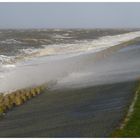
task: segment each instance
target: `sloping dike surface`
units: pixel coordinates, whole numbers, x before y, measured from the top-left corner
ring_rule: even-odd
[[[15,108],[7,113],[4,118],[0,120],[0,137],[109,137],[110,133],[118,126],[125,114],[132,99],[136,82],[126,82],[122,83],[96,86],[81,89],[62,90],[56,91],[46,91],[42,94],[32,99],[23,105]]]

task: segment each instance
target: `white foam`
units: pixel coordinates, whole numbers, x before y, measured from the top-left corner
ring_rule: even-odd
[[[140,31],[136,31],[138,32],[131,32],[123,34],[111,36],[105,36],[101,37],[98,39],[91,40],[77,41],[76,43],[66,44],[61,44],[47,45],[43,45],[42,44],[43,48],[37,48],[39,49],[33,48],[21,49],[19,54],[16,56],[12,56],[0,55],[0,63],[3,64],[8,64],[15,63],[19,57],[21,61],[22,60],[26,59],[26,60],[37,57],[51,55],[67,55],[65,56],[72,55],[78,55],[82,53],[91,53],[101,51],[110,47],[121,44],[122,43],[135,39],[136,37],[140,37]],[[20,43],[13,39],[8,39],[4,42],[7,43]]]
[[[28,49],[21,49],[20,52],[21,54],[25,54],[29,55],[35,53],[39,52],[38,51],[38,49],[30,48],[26,48]]]
[[[100,37],[99,39],[87,41],[78,41],[77,43],[73,44],[61,44],[55,45],[57,44],[51,45],[41,45],[45,48],[37,49],[35,51],[35,49],[30,50],[30,54],[34,53],[36,51],[36,52],[35,56],[39,56],[52,55],[60,55],[64,54],[79,53],[83,53],[91,51],[93,52],[97,52],[110,47],[121,44],[122,43],[132,40],[138,37],[140,37],[140,31],[136,31],[138,32],[132,32],[119,35],[109,36]]]
[[[2,75],[0,75],[0,79],[4,78],[4,76]]]
[[[6,65],[2,65],[3,68],[15,68],[17,66],[12,64],[10,64],[12,65],[8,64]]]
[[[0,55],[0,64],[11,63],[15,61],[15,56],[12,56]]]
[[[71,38],[73,37],[67,36],[70,34],[65,34],[61,35],[55,34],[57,35],[53,35],[52,37],[58,39],[62,39]]]
[[[5,39],[7,40],[0,41],[0,43],[5,44],[19,44],[23,43],[14,39]]]

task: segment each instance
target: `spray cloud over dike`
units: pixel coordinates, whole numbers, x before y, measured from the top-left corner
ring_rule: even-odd
[[[125,54],[125,51],[130,51],[124,48],[116,50],[120,46],[117,46],[132,40],[140,36],[140,32],[138,31],[136,32],[132,32],[116,35],[100,37],[100,38],[88,41],[83,41],[77,42],[73,44],[67,44],[49,45],[42,48],[35,49],[31,49],[25,57],[20,60],[16,59],[17,63],[3,64],[1,65],[0,80],[1,85],[0,88],[0,92],[8,92],[24,88],[29,87],[40,85],[46,83],[52,83],[54,89],[65,88],[73,88],[86,86],[90,86],[98,84],[102,84],[108,82],[113,83],[111,82],[122,81],[138,78],[137,77],[139,74],[139,62],[137,54],[132,60],[131,56],[134,51],[129,52],[126,56],[124,55],[123,61],[121,61],[121,57],[123,57],[123,53]],[[116,55],[116,59],[111,57],[114,51],[118,52]],[[138,46],[134,46],[130,48],[136,50]]]

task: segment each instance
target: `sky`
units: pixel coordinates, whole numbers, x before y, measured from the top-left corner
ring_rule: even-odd
[[[139,28],[140,26],[140,3],[0,3],[0,28]]]

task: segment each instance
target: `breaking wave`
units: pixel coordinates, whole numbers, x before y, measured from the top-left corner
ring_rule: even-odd
[[[15,56],[12,56],[0,55],[0,64],[8,64],[16,62],[15,61]]]
[[[128,41],[140,36],[140,32],[131,32],[133,33],[128,33],[119,35],[109,36],[100,37],[99,39],[95,40],[87,41],[89,40],[82,41],[78,41],[78,43],[72,44],[68,44],[50,45],[41,45],[45,48],[41,49],[24,49],[24,52],[26,52],[26,54],[34,54],[36,56],[54,55],[65,54],[76,53],[80,53],[90,51],[90,52],[93,51],[95,52],[100,51],[109,47],[117,45]]]
[[[8,56],[0,55],[0,61],[3,65],[1,67],[4,72],[0,70],[0,81],[1,85],[0,88],[0,92],[12,91],[13,90],[20,89],[32,86],[40,85],[44,83],[48,83],[51,81],[57,81],[57,85],[61,87],[66,86],[72,85],[78,86],[76,85],[84,86],[105,82],[105,83],[110,80],[111,82],[116,80],[120,81],[120,79],[124,80],[133,78],[139,76],[139,51],[135,55],[128,51],[126,56],[122,55],[123,51],[117,54],[119,55],[109,60],[107,59],[102,62],[94,64],[94,56],[96,56],[95,52],[99,52],[97,54],[102,55],[102,52],[107,51],[112,48],[116,48],[111,46],[113,46],[121,44],[134,39],[140,36],[140,31],[138,32],[132,32],[119,35],[101,37],[95,40],[76,41],[78,42],[74,44],[45,45],[43,48],[37,49],[30,48],[26,49],[21,49],[19,56]],[[28,60],[16,63],[17,58],[20,58],[20,60]],[[3,64],[6,60],[7,64]],[[30,61],[27,59],[31,59]],[[92,54],[95,53],[95,55]]]
[[[1,44],[21,44],[23,43],[14,39],[5,39],[7,40],[0,41]]]
[[[76,53],[80,53],[84,52],[84,53],[89,51],[96,52],[100,51],[104,49],[106,49],[113,46],[118,45],[125,42],[129,41],[136,38],[136,37],[140,37],[140,31],[136,32],[132,32],[119,35],[109,36],[100,37],[99,39],[93,40],[77,41],[78,42],[73,44],[69,44],[47,45],[41,45],[45,48],[40,49],[36,49],[30,50],[30,54],[35,54],[35,56],[55,55],[67,54]]]
[[[14,63],[18,61],[18,59],[23,60],[27,60],[36,57],[46,56],[55,55],[62,55],[75,54],[79,54],[87,52],[97,52],[108,48],[134,39],[138,37],[140,37],[140,31],[136,31],[138,32],[131,32],[123,34],[111,36],[104,36],[94,40],[76,41],[75,43],[71,44],[62,44],[46,45],[42,45],[43,48],[34,48],[20,49],[18,55],[14,56],[12,56],[0,55],[0,64],[9,64]],[[6,43],[22,43],[15,40],[9,39],[11,40],[7,40]]]

